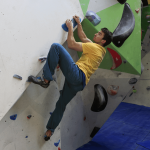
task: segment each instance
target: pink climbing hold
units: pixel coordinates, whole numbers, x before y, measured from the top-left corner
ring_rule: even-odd
[[[112,70],[117,68],[118,67],[122,64],[122,60],[120,55],[115,51],[109,48],[107,48],[111,55],[113,59],[113,65],[110,69]]]

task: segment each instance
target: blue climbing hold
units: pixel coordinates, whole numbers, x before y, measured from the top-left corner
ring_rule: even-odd
[[[95,12],[91,11],[87,11],[86,16],[86,17],[94,26],[98,25],[101,21],[101,19]]]
[[[54,143],[54,144],[57,148],[60,142],[60,140],[56,143]]]
[[[11,121],[12,120],[16,120],[17,116],[17,114],[10,116]]]
[[[67,28],[66,24],[65,22],[62,26],[62,27],[64,30],[64,31],[68,32],[68,26]],[[74,18],[71,20],[73,24],[73,29],[77,24],[77,23]],[[80,21],[81,23],[81,19],[80,17]]]
[[[52,112],[50,112],[50,115],[52,115]]]

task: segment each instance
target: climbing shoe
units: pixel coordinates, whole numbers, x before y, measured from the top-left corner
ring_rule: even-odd
[[[54,133],[55,132],[51,132],[51,136],[49,138],[46,134],[45,132],[44,140],[46,141],[50,140],[50,138]],[[47,129],[46,133],[48,131]]]
[[[43,81],[41,77],[35,77],[31,75],[31,76],[28,77],[28,82],[34,82],[32,83],[37,84],[43,87],[43,88],[47,88],[49,86],[50,82],[50,81],[47,83],[44,82],[44,79]]]

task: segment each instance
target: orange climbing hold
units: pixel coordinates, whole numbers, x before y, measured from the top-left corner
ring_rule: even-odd
[[[107,90],[108,94],[113,95],[113,96],[117,94],[119,89],[119,86],[111,85],[109,86],[108,86]]]

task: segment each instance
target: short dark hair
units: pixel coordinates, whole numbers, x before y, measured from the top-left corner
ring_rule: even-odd
[[[105,42],[103,46],[104,47],[108,45],[112,42],[112,32],[111,32],[106,28],[102,28],[101,30],[104,34],[103,40],[106,40],[106,44]]]

